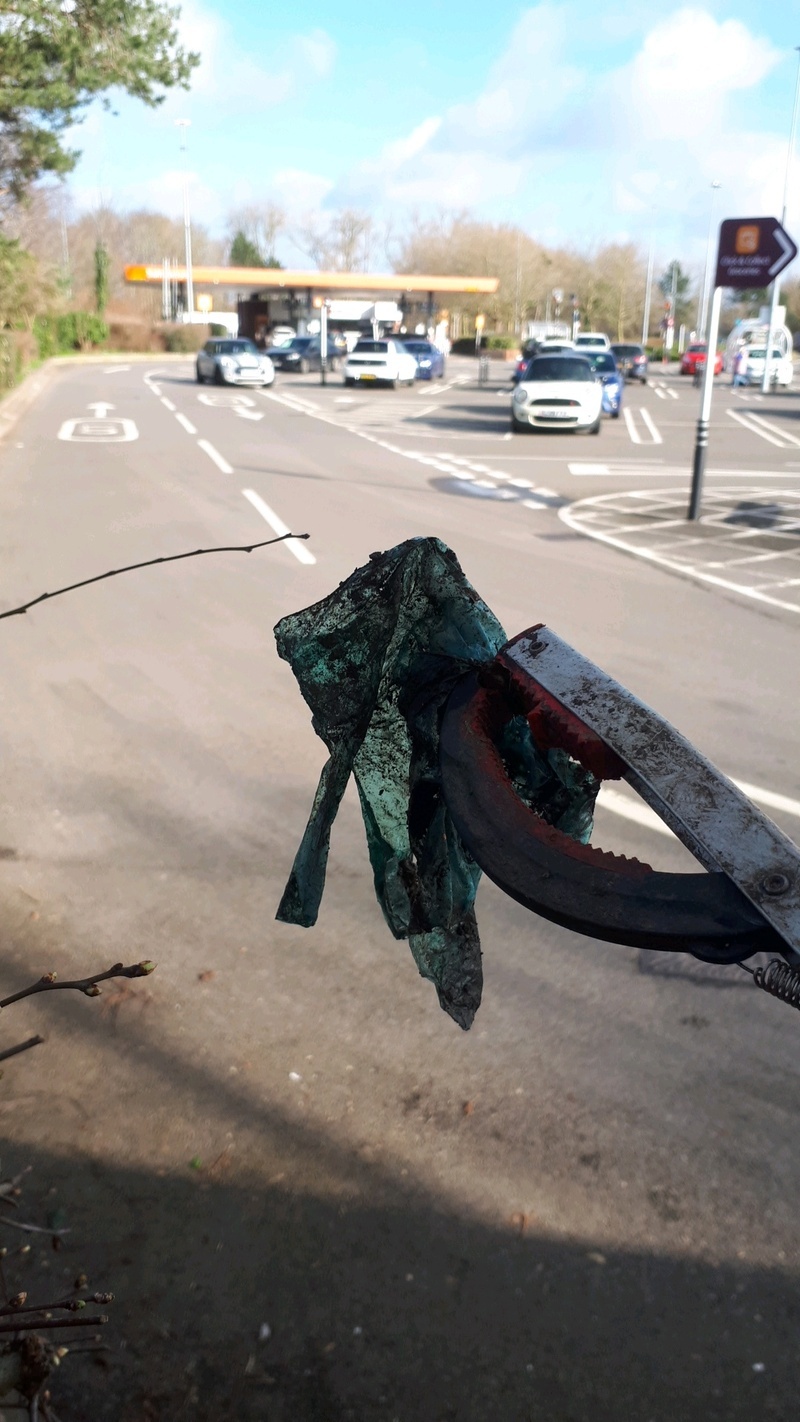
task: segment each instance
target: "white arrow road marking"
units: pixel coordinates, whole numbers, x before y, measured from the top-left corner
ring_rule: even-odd
[[[58,439],[66,441],[102,443],[129,442],[139,438],[139,432],[133,420],[118,418],[82,418],[68,420],[63,423],[58,432]]]
[[[240,417],[252,421],[261,421],[265,416],[260,412],[247,410],[236,406],[234,409],[234,413]]]
[[[768,270],[769,277],[773,278],[792,260],[795,253],[794,245],[779,225],[773,231],[773,235],[783,250]]]
[[[98,419],[102,419],[111,411],[116,408],[113,404],[102,402],[97,402],[88,405],[88,409],[94,413]]]
[[[277,515],[255,491],[248,489],[243,489],[242,494],[251,504],[272,529],[277,536],[284,537],[290,533],[289,529]],[[292,552],[299,562],[308,565],[316,564],[316,559],[304,543],[296,538],[288,537],[285,541],[286,547]]]

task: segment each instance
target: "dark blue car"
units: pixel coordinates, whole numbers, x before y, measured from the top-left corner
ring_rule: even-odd
[[[603,385],[602,400],[602,411],[614,419],[619,418],[624,384],[624,378],[611,351],[583,349],[580,353],[583,358],[589,361],[597,379],[601,380]]]
[[[443,352],[432,343],[422,338],[412,337],[401,337],[402,343],[406,350],[415,358],[417,365],[417,379],[424,380],[431,380],[435,378],[443,378],[445,373],[445,358]]]

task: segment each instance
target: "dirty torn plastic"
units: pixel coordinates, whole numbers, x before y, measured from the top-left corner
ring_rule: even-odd
[[[442,1008],[465,1030],[471,1025],[482,996],[481,952],[473,904],[481,872],[458,836],[443,798],[439,760],[439,730],[443,705],[458,679],[471,669],[491,661],[507,640],[503,628],[464,576],[455,554],[437,538],[416,538],[369,559],[324,600],[279,622],[275,629],[279,655],[290,663],[313,716],[314,728],[329,749],[310,817],[276,916],[282,921],[310,927],[316,920],[324,886],[331,827],[352,770],[357,782],[377,897],[394,937],[408,939],[420,973],[435,984]],[[589,841],[598,782],[562,750],[537,751],[524,716],[510,721],[501,750],[518,794],[551,824],[584,843]]]

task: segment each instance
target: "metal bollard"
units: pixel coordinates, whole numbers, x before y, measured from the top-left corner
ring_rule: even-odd
[[[484,386],[488,384],[489,378],[489,360],[487,356],[480,356],[478,364],[478,382],[480,386]]]

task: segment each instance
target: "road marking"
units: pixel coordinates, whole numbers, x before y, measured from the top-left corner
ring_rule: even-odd
[[[747,430],[779,448],[786,448],[781,439],[777,439],[751,422],[755,417],[749,412],[745,415],[740,412],[728,409],[726,413],[734,420]]]
[[[574,475],[599,475],[604,476],[610,474],[609,465],[590,463],[578,462],[568,464],[568,471]]]
[[[93,412],[96,417],[101,420],[105,418],[109,412],[115,409],[115,405],[105,402],[96,402],[88,405],[88,409]]]
[[[84,418],[65,420],[58,432],[58,439],[73,442],[105,443],[128,442],[135,440],[140,436],[134,421],[120,418]]]
[[[180,423],[187,433],[193,436],[197,434],[196,428],[186,416],[182,413],[178,412],[176,416],[177,421]]]
[[[207,439],[198,439],[197,444],[217,466],[224,474],[231,474],[234,472],[233,468]]]
[[[657,428],[648,410],[642,407],[639,412],[643,421],[647,427],[652,437],[652,444],[663,444],[662,437]]]
[[[124,364],[105,367],[103,373],[106,374],[113,374],[130,371],[131,367],[129,364]]]
[[[800,439],[799,439],[780,427],[778,427],[760,415],[754,412],[750,412],[748,417],[751,421],[785,440],[789,445],[800,446]]]
[[[666,386],[666,394],[672,399],[676,400],[680,397],[677,392]]]
[[[631,413],[627,406],[623,406],[623,415],[625,422],[631,441],[636,444],[641,444],[641,438],[634,424]]]
[[[197,398],[200,403],[213,408],[219,408],[234,409],[240,407],[255,409],[255,402],[248,396],[237,392],[221,391],[219,392],[201,392],[197,394]]]
[[[176,411],[176,407],[174,403],[168,398],[162,395],[160,398],[162,403],[169,411],[174,413]]]
[[[674,834],[661,818],[647,805],[639,799],[633,799],[615,789],[602,785],[597,799],[600,807],[640,826],[674,839]],[[733,780],[734,784],[750,799],[766,808],[773,809],[800,819],[800,802],[785,796],[739,780]]]
[[[246,498],[272,529],[277,536],[282,537],[289,534],[290,530],[277,515],[254,490],[244,489],[241,494]],[[295,538],[289,537],[285,539],[285,545],[302,564],[313,565],[317,560],[304,543]]]
[[[654,387],[654,389],[656,396],[663,399],[667,398],[665,391],[659,387]]]
[[[584,524],[575,517],[576,511],[587,507],[600,505],[618,495],[599,495],[559,509],[559,517],[568,527],[585,536],[619,549],[670,571],[752,599],[773,607],[799,614],[800,606],[771,596],[758,589],[746,586],[705,572],[691,565],[668,558],[656,550],[635,545]],[[686,499],[686,489],[682,488],[675,490],[663,490],[664,497],[678,501]]]

